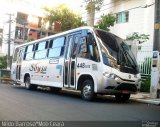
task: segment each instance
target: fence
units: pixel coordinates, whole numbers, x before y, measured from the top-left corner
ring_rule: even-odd
[[[137,56],[137,61],[139,68],[140,73],[144,75],[150,75],[151,73],[151,69],[152,59],[153,51],[149,50],[148,51],[146,50],[147,51],[143,50],[142,51],[138,51]]]
[[[140,73],[142,74],[149,75],[151,74],[151,59],[153,58],[149,57],[144,58],[144,61],[143,62],[139,62],[138,64]]]
[[[147,50],[149,51],[145,50],[141,50],[143,51],[139,51],[137,54],[137,61],[139,68],[139,70],[141,74],[141,80],[142,80],[140,88],[139,88],[141,92],[149,92],[150,87],[151,75],[152,59],[153,51]]]

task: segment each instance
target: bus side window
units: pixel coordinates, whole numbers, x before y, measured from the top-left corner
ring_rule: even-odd
[[[65,41],[65,37],[60,37],[53,40],[50,40],[49,47],[48,56],[49,58],[54,57],[59,57],[63,55],[64,55],[64,49]]]
[[[46,58],[47,54],[47,48],[46,50],[47,45],[46,47],[47,43],[48,45],[47,41],[43,41],[36,44],[36,45],[34,58],[37,59],[42,59]]]
[[[98,62],[100,61],[100,58],[97,45],[94,37],[91,33],[88,33],[87,38],[87,42],[89,50],[90,58],[92,60]]]
[[[86,37],[81,37],[80,42],[81,40],[80,44],[79,55],[78,56],[83,58],[87,58],[88,60],[89,56],[87,48],[87,41]]]
[[[93,35],[89,33],[87,36],[87,38],[85,37],[83,37],[81,41],[82,41],[80,47],[80,55],[78,56],[92,60],[97,62],[100,61],[99,53],[98,52],[98,48],[95,40]]]
[[[79,41],[79,39],[80,41],[79,36],[76,36],[74,39],[73,50],[72,51],[72,55],[71,55],[73,59],[76,57],[78,48]]]
[[[24,59],[25,60],[29,60],[33,59],[33,57],[34,51],[33,53],[34,45],[33,44],[26,46],[25,50]]]
[[[14,53],[13,62],[16,62],[17,60],[18,55],[19,51],[19,48],[16,48]]]

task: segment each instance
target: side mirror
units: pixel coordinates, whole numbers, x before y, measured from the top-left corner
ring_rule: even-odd
[[[82,41],[80,47],[80,52],[83,53],[87,53],[87,41],[86,37],[82,37]]]

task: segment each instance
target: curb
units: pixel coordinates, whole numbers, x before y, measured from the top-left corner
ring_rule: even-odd
[[[131,100],[142,103],[151,104],[156,105],[160,105],[160,99],[137,99],[131,98]]]

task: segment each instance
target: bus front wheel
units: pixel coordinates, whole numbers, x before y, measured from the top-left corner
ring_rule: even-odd
[[[93,100],[95,98],[96,94],[94,92],[94,86],[93,81],[89,80],[85,80],[83,83],[81,90],[81,94],[83,99],[89,101]]]
[[[25,88],[29,90],[34,90],[38,87],[36,85],[32,85],[30,82],[30,77],[26,77],[25,80]]]

